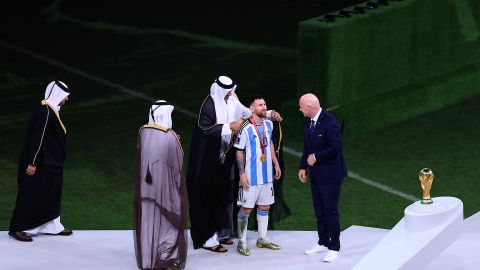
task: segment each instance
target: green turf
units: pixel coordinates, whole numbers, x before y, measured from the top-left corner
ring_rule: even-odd
[[[387,5],[347,19],[339,19],[331,23],[322,22],[316,17],[300,22],[299,27],[298,87],[301,92],[307,90],[318,94],[327,107],[336,107],[347,128],[345,135],[349,137],[362,131],[370,132],[464,100],[480,94],[480,83],[478,79],[480,72],[480,10],[476,0],[406,0],[391,2]]]
[[[432,190],[432,196],[454,196],[460,198],[464,203],[465,217],[470,216],[480,210],[480,185],[478,181],[480,174],[476,168],[480,159],[480,120],[478,116],[480,112],[480,96],[464,102],[392,127],[383,130],[373,135],[366,136],[348,141],[345,148],[348,164],[352,170],[383,183],[408,193],[420,196],[421,190],[419,185],[418,174],[421,168],[428,167],[432,169],[436,175]]]
[[[134,189],[136,135],[139,127],[147,121],[149,103],[22,55],[0,48],[0,95],[0,230],[7,229],[16,194],[16,168],[26,123],[34,104],[42,99],[44,83],[54,78],[66,81],[73,91],[70,103],[62,109],[61,114],[68,130],[68,152],[65,167],[65,182],[62,210],[62,222],[75,229],[128,229],[132,227],[131,209]],[[281,108],[282,101],[296,99],[296,59],[282,53],[275,54],[268,48],[248,51],[207,46],[201,41],[164,33],[148,34],[128,34],[90,28],[69,23],[60,23],[51,25],[40,25],[21,35],[9,33],[4,39],[83,70],[98,77],[105,78],[157,98],[166,99],[184,108],[196,112],[204,98],[214,77],[220,73],[231,74],[238,82],[238,93],[241,99],[254,92],[262,93],[273,108]],[[430,167],[438,174],[431,194],[459,196],[464,202],[467,216],[479,210],[477,179],[480,175],[475,169],[479,146],[478,135],[480,126],[475,116],[480,114],[478,98],[407,122],[370,136],[347,140],[345,146],[347,165],[355,172],[411,194],[421,195],[416,175],[421,167]],[[403,210],[410,202],[347,177],[342,188],[341,206],[341,224],[343,229],[353,224],[389,228],[402,216]],[[285,197],[293,215],[277,224],[276,229],[299,230],[315,230],[315,225],[309,188],[296,179],[298,158],[286,155]],[[182,136],[186,164],[190,138],[194,120],[175,112],[173,128]],[[285,136],[286,144],[298,149],[302,146],[297,134],[290,130]],[[302,118],[299,112],[284,115],[286,126]],[[36,39],[46,40],[42,43],[30,44]]]

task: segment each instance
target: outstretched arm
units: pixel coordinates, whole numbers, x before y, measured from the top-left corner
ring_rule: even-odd
[[[283,120],[283,119],[280,114],[280,113],[276,112],[278,111],[272,110],[268,110],[270,111],[267,111],[266,117],[270,120],[280,122],[284,121]]]

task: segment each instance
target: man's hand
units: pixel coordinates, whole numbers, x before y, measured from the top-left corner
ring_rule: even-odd
[[[283,119],[280,114],[281,113],[279,113],[275,111],[274,110],[271,114],[271,118],[276,121],[278,122],[282,122],[283,120]]]
[[[281,178],[281,169],[278,163],[276,165],[275,163],[274,169],[275,167],[275,172],[274,179],[276,179],[277,180]]]
[[[240,179],[239,182],[241,186],[247,190],[249,189],[250,185],[250,183],[245,173],[244,173],[240,175]]]
[[[306,183],[307,181],[307,177],[308,175],[306,170],[304,169],[300,169],[298,173],[298,177],[299,179],[302,183]]]
[[[314,165],[316,161],[315,156],[314,154],[310,154],[308,157],[307,162],[309,166],[313,166]]]
[[[30,176],[34,175],[36,171],[36,166],[34,165],[30,165],[32,164],[28,165],[28,166],[26,170],[26,174]]]
[[[238,131],[241,127],[243,123],[243,121],[239,120],[241,121],[234,121],[229,124],[230,126],[230,130],[231,128],[232,132],[234,132]]]

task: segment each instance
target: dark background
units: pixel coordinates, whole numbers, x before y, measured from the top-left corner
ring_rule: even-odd
[[[317,0],[289,1],[285,0],[273,1],[225,1],[221,2],[213,1],[91,1],[79,1],[67,0],[65,1],[57,1],[63,11],[77,18],[90,21],[106,21],[143,27],[171,27],[236,40],[258,42],[296,48],[297,44],[296,35],[299,21],[364,2],[360,0]],[[14,3],[10,1],[0,10],[3,31],[12,32],[16,29],[20,31],[32,23],[39,24],[45,23],[45,6],[54,5],[56,1],[42,1],[19,1]]]

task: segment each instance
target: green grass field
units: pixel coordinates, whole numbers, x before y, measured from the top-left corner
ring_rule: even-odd
[[[76,229],[132,229],[131,210],[134,188],[136,135],[139,127],[147,122],[149,102],[87,79],[58,67],[52,66],[26,55],[0,47],[0,195],[0,230],[7,230],[16,195],[16,169],[27,120],[34,104],[43,98],[44,86],[52,79],[64,80],[73,91],[69,104],[62,109],[61,114],[68,131],[68,148],[62,210],[62,220],[66,226]],[[165,99],[187,110],[197,112],[214,78],[220,74],[228,74],[238,81],[237,92],[241,99],[257,92],[265,96],[270,108],[281,109],[282,102],[296,98],[296,51],[292,48],[235,41],[172,29],[143,29],[119,27],[104,22],[88,23],[70,18],[53,24],[33,26],[20,34],[9,32],[1,39],[76,68],[97,77],[109,80],[157,99]],[[417,175],[422,167],[431,167],[436,174],[432,196],[456,196],[463,200],[466,218],[480,210],[480,173],[476,167],[480,157],[480,98],[476,98],[377,132],[345,141],[344,150],[349,169],[361,175],[411,195],[420,196],[421,192]],[[354,224],[359,225],[390,228],[402,217],[404,209],[410,201],[370,186],[351,178],[346,178],[342,188],[340,213],[342,230]],[[287,203],[292,210],[292,215],[276,225],[276,229],[295,230],[315,230],[315,224],[308,185],[303,185],[296,179],[298,158],[287,154],[284,191]],[[194,119],[177,112],[173,113],[173,127],[182,137],[186,167],[189,145]],[[300,150],[302,143],[293,129],[288,129],[284,139],[287,146]],[[290,121],[303,117],[299,114],[283,115],[286,127]],[[285,39],[297,39],[294,35]]]

